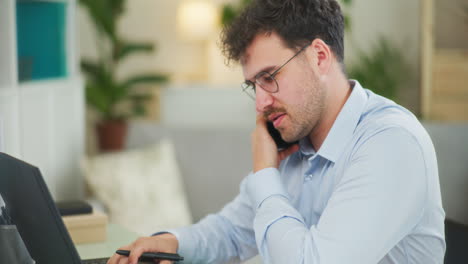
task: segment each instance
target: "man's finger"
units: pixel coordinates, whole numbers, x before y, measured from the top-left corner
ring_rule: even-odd
[[[297,144],[295,144],[280,152],[279,153],[279,157],[281,161],[290,155],[298,151],[299,149],[299,145]]]
[[[108,260],[107,264],[119,264],[121,259],[126,257],[116,253],[114,255],[113,254],[109,260]],[[119,250],[129,250],[131,249],[131,245],[127,245],[119,248]]]
[[[129,264],[137,264],[138,262],[139,257],[143,254],[144,250],[142,247],[134,247],[132,251],[130,252],[129,259]]]
[[[129,262],[128,263],[128,258],[125,256],[120,256],[119,261],[118,259],[118,264],[128,264]]]
[[[118,263],[120,256],[121,255],[115,254],[111,256],[107,262],[107,264],[118,264]]]
[[[262,114],[257,114],[256,119],[256,123],[257,125],[261,125],[266,123],[266,121]]]

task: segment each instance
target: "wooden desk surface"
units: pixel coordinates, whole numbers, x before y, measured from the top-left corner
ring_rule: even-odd
[[[128,230],[121,226],[115,224],[109,223],[107,227],[107,238],[105,242],[98,243],[80,244],[76,245],[76,247],[81,258],[81,259],[85,259],[100,258],[109,257],[114,254],[117,249],[122,246],[129,244],[139,237],[138,234],[132,232]]]

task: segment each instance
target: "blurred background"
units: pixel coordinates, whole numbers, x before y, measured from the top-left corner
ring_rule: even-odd
[[[254,103],[241,91],[240,84],[243,78],[239,65],[226,66],[218,44],[222,26],[229,23],[249,0],[0,0],[0,150],[40,167],[55,200],[92,199],[108,212],[111,220],[140,233],[187,224],[218,210],[237,194],[239,181],[251,170],[249,133],[254,125]],[[468,225],[468,63],[468,2],[464,0],[341,0],[341,4],[346,18],[345,61],[349,77],[358,79],[363,86],[388,97],[412,111],[422,122],[432,137],[438,154],[443,201],[448,217]],[[134,208],[133,215],[150,210],[157,212],[144,223],[121,212],[115,203],[124,204]]]

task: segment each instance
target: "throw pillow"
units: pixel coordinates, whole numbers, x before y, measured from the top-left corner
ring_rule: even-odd
[[[179,170],[176,161],[174,147],[170,140],[164,139],[157,144],[143,149],[129,150],[121,152],[101,154],[86,158],[82,161],[82,166],[86,180],[97,199],[103,202],[109,213],[110,221],[121,225],[141,235],[149,235],[157,231],[189,225],[192,221]]]

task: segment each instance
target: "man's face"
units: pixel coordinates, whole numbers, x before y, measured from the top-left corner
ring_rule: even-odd
[[[257,112],[262,114],[266,120],[273,122],[275,128],[279,130],[284,140],[288,142],[293,142],[309,135],[320,121],[325,104],[326,90],[315,73],[311,61],[312,57],[305,55],[309,47],[283,67],[275,77],[279,87],[278,93],[268,93],[256,84],[256,108]],[[246,80],[254,81],[255,77],[259,72],[264,71],[272,73],[293,56],[296,52],[284,46],[280,38],[276,33],[270,34],[261,34],[256,37],[247,49],[242,61],[243,73]]]

